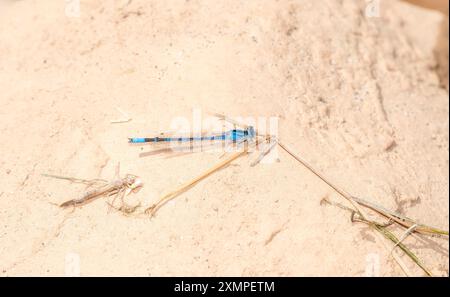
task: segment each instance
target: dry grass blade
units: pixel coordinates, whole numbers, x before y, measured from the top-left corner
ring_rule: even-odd
[[[425,267],[417,256],[402,243],[401,243],[393,233],[379,225],[374,225],[374,228],[384,236],[388,239],[390,240],[397,246],[407,255],[429,276],[433,276],[431,272]]]
[[[241,156],[247,153],[247,148],[241,152],[236,153],[206,171],[197,177],[190,181],[182,185],[173,191],[169,193],[164,196],[153,205],[145,210],[145,213],[149,214],[152,216],[165,204],[169,201],[175,198],[199,182],[212,174],[217,171],[223,168]]]
[[[61,208],[74,207],[78,207],[87,204],[100,197],[108,197],[115,196],[109,206],[114,206],[114,202],[118,197],[122,205],[114,208],[125,211],[134,211],[136,208],[128,206],[123,199],[132,192],[137,191],[144,185],[139,177],[129,174],[125,175],[122,179],[119,174],[120,168],[119,163],[116,168],[115,178],[109,182],[102,179],[90,179],[92,180],[60,176],[57,175],[43,174],[43,176],[60,179],[67,180],[71,182],[80,183],[87,185],[85,192],[81,197],[69,200],[59,205]]]
[[[332,183],[320,173],[316,170],[307,162],[294,153],[282,143],[278,139],[278,144],[281,148],[309,170],[310,171],[324,182],[333,189],[344,198],[350,202],[356,211],[361,217],[361,218],[365,219],[367,216],[356,201],[354,200],[352,196]],[[404,263],[396,254],[392,253],[394,259],[400,267],[405,274],[410,277],[411,273]],[[384,238],[379,232],[374,233],[379,237],[381,242],[388,253],[390,253],[390,250],[386,243]]]
[[[401,237],[399,240],[399,242],[394,246],[392,250],[394,250],[400,243],[404,243],[403,242],[407,237],[413,233],[415,229],[417,226],[418,225],[414,225],[408,229]]]
[[[57,175],[47,174],[41,174],[42,176],[59,179],[67,180],[74,183],[80,183],[89,185],[95,183],[99,182],[100,183],[106,183],[109,181],[102,179],[82,179],[78,178],[61,176]]]
[[[373,210],[374,211],[395,222],[399,225],[406,228],[411,229],[409,228],[415,227],[410,232],[415,232],[427,235],[444,235],[448,236],[449,235],[448,231],[439,229],[434,227],[421,224],[417,223],[416,221],[377,205],[371,202],[356,197],[352,197],[354,201],[355,201],[363,206]]]
[[[394,246],[391,251],[392,254],[397,246],[417,265],[429,276],[432,276],[431,272],[423,265],[421,261],[409,248],[405,246],[402,242],[404,238],[400,240],[391,232],[386,227],[390,226],[392,221],[390,221],[386,224],[382,224],[377,222],[360,217],[358,213],[354,210],[339,203],[332,202],[325,198],[320,202],[324,202],[333,206],[335,206],[350,212],[351,214],[351,222],[361,222],[366,224],[374,230],[378,232],[377,234],[380,234],[387,239],[393,242]],[[408,233],[406,233],[404,237],[406,237]]]
[[[418,266],[429,276],[433,276],[431,272],[427,269],[419,258],[406,246],[402,242],[402,240],[400,240],[390,231],[383,225],[376,222],[361,218],[357,219],[354,217],[355,213],[353,211],[352,217],[352,221],[357,221],[365,223],[377,231],[386,238],[394,243],[394,248],[399,247],[414,263]]]
[[[268,144],[266,146],[259,155],[256,160],[255,160],[249,165],[252,167],[253,167],[260,163],[263,159],[266,156],[270,153],[277,144],[277,141],[278,140],[269,138],[264,141]],[[257,145],[259,145],[259,142],[257,142]]]
[[[448,231],[446,231],[424,225],[419,224],[413,220],[400,215],[362,199],[354,197],[349,194],[332,183],[304,160],[298,156],[281,143],[277,142],[283,150],[284,150],[318,177],[351,203],[355,210],[348,209],[353,212],[352,218],[356,214],[360,216],[360,221],[368,223],[377,233],[378,236],[382,235],[383,237],[388,239],[398,246],[422,269],[429,275],[431,276],[430,270],[426,269],[416,255],[409,250],[406,246],[402,244],[402,240],[398,240],[393,234],[382,225],[368,220],[366,215],[361,208],[360,205],[368,208],[386,217],[390,220],[390,223],[394,222],[403,227],[407,227],[409,232],[417,232],[425,234],[429,234],[448,235]],[[391,249],[390,253],[408,277],[410,273],[401,259],[394,254],[394,250]],[[384,241],[382,241],[385,248],[389,250]]]

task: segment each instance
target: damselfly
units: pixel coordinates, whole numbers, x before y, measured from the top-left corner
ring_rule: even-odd
[[[212,133],[202,132],[198,135],[180,135],[163,132],[159,136],[149,137],[137,137],[128,139],[129,143],[138,145],[149,144],[160,148],[149,152],[141,153],[141,157],[165,152],[187,152],[198,152],[196,148],[200,147],[206,150],[213,148],[217,148],[217,144],[226,148],[225,152],[229,152],[230,147],[244,148],[248,152],[262,144],[268,143],[269,145],[263,149],[261,154],[256,161],[252,163],[252,166],[260,162],[263,157],[275,146],[275,136],[259,134],[257,130],[253,126],[240,123],[232,119],[220,114],[213,114],[217,117],[234,125],[234,129],[219,133]],[[240,125],[240,129],[235,127]]]
[[[195,178],[187,182],[161,198],[144,212],[153,216],[158,209],[166,203],[179,195],[197,183],[226,166],[241,156],[250,152],[250,147],[257,147],[261,144],[264,144],[257,159],[252,162],[251,167],[257,164],[277,145],[277,138],[273,135],[267,135],[259,134],[257,130],[252,126],[240,123],[223,115],[215,114],[219,119],[224,120],[236,126],[241,126],[243,129],[233,129],[226,132],[212,135],[205,134],[197,137],[192,136],[188,137],[174,136],[170,136],[146,138],[129,138],[129,143],[141,144],[150,143],[150,144],[178,142],[179,143],[186,143],[214,141],[231,141],[233,144],[242,145],[243,149],[239,152],[233,154],[229,157],[207,170]],[[159,134],[164,136],[164,133]]]
[[[175,136],[167,137],[163,137],[139,138],[129,138],[129,143],[139,144],[148,143],[177,142],[181,143],[192,142],[215,141],[230,141],[238,143],[244,141],[253,139],[256,135],[254,128],[250,125],[246,130],[237,129],[233,129],[223,133],[213,134],[214,135],[184,137],[182,136],[177,137]]]

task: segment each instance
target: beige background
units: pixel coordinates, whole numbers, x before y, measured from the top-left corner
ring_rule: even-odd
[[[174,117],[184,116],[191,120],[193,108],[224,112],[231,116],[267,117],[279,116],[279,137],[337,184],[348,191],[430,225],[448,229],[449,215],[448,188],[448,19],[442,13],[398,1],[381,1],[380,17],[366,18],[366,1],[197,1],[81,1],[79,18],[60,1],[0,1],[0,152],[0,275],[118,275],[243,275],[362,276],[379,262],[380,276],[404,275],[368,227],[351,223],[347,211],[319,204],[323,197],[342,202],[338,195],[281,151],[278,162],[250,167],[251,156],[240,159],[227,168],[206,179],[162,209],[153,220],[110,214],[103,198],[71,213],[54,205],[81,195],[83,187],[40,176],[41,172],[88,178],[111,178],[116,163],[121,162],[122,172],[141,176],[146,186],[130,199],[149,205],[161,196],[219,161],[219,154],[204,153],[165,159],[161,157],[139,158],[139,148],[127,146],[126,138],[168,128]],[[405,241],[435,275],[448,275],[448,239],[410,237]],[[117,106],[134,118],[130,123],[113,124],[109,122],[121,117]],[[402,257],[413,275],[424,275],[406,257]]]

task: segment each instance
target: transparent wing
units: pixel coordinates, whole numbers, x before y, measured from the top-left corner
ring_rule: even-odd
[[[162,149],[175,146],[191,146],[192,144],[199,145],[195,143],[212,141],[210,140],[203,140],[200,138],[209,137],[218,137],[224,134],[226,131],[220,132],[211,132],[203,131],[200,133],[194,133],[196,134],[188,133],[170,133],[162,132],[155,135],[141,136],[136,138],[157,138],[155,137],[164,138],[171,138],[174,140],[168,141],[149,142],[145,142],[135,143],[131,142],[130,145],[135,146],[142,146],[146,145]],[[213,140],[216,141],[221,141],[219,140]],[[190,140],[189,138],[194,138]],[[176,139],[181,139],[179,141]]]
[[[264,157],[268,155],[274,148],[278,143],[277,139],[273,138],[275,139],[267,139],[267,140],[263,142],[263,146],[258,156],[255,160],[251,162],[250,166],[253,167],[260,163]]]
[[[149,145],[152,149],[152,150],[140,153],[140,157],[152,156],[162,154],[169,154],[175,156],[185,155],[188,154],[208,151],[209,152],[222,152],[229,142],[228,140],[217,139],[213,140],[209,139],[197,139],[205,137],[210,138],[216,137],[220,138],[225,132],[216,132],[204,131],[199,134],[194,135],[187,133],[186,134],[160,133],[158,137],[179,138],[185,139],[182,141],[153,142],[137,144],[138,146]],[[190,137],[197,138],[189,141],[185,141]]]
[[[221,153],[225,151],[233,151],[230,148],[236,145],[234,142],[228,141],[205,141],[201,142],[184,143],[180,145],[174,145],[162,148],[161,147],[145,152],[140,153],[140,157],[159,155],[164,154],[170,157],[175,157],[184,155],[188,154],[206,152],[216,153]]]
[[[210,112],[207,113],[220,119],[221,120],[231,123],[233,125],[242,127],[244,129],[248,129],[250,126],[242,122],[232,119],[232,118],[220,113]]]

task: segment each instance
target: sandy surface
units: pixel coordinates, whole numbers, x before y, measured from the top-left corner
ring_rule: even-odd
[[[352,224],[346,211],[319,203],[325,197],[341,203],[343,199],[284,152],[278,150],[278,161],[249,167],[252,156],[242,158],[203,181],[161,209],[153,220],[110,213],[103,198],[74,211],[61,209],[55,204],[80,196],[84,187],[40,176],[42,172],[86,178],[112,178],[116,162],[121,162],[122,173],[138,174],[146,183],[142,190],[130,198],[149,206],[161,196],[220,161],[219,154],[201,153],[173,158],[139,157],[140,149],[127,145],[127,138],[167,129],[176,116],[192,120],[192,110],[225,112],[230,116],[257,117],[278,117],[278,137],[343,189],[435,227],[449,228],[448,17],[441,13],[398,1],[382,1],[379,17],[366,17],[366,1],[263,1],[167,1],[81,1],[79,18],[60,1],[0,1],[0,154],[0,275],[135,275],[330,276],[362,276],[375,264],[381,276],[404,275],[372,231],[362,224]],[[411,237],[405,241],[435,275],[449,275],[448,239]],[[109,121],[121,118],[117,106],[133,118],[129,123],[113,124]],[[407,257],[401,257],[413,275],[424,275]]]

